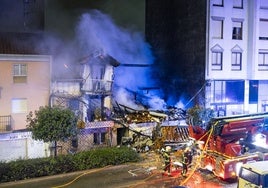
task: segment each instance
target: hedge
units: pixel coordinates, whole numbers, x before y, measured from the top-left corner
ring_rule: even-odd
[[[0,183],[27,179],[45,176],[47,176],[84,170],[95,168],[103,167],[109,165],[117,165],[122,164],[128,162],[136,162],[140,160],[140,156],[137,152],[130,148],[124,147],[109,147],[107,148],[100,148],[82,152],[71,155],[62,155],[55,157],[30,159],[24,160],[18,160],[5,163],[6,162],[0,162]]]

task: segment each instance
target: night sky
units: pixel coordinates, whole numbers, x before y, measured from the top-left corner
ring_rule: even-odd
[[[144,33],[145,23],[145,0],[46,0],[46,5],[45,26],[46,30],[47,30],[69,36],[72,36],[74,31],[75,25],[81,14],[93,9],[97,9],[101,11],[105,14],[110,15],[117,25],[124,27]]]
[[[46,6],[46,30],[52,33],[58,33],[66,39],[73,39],[73,37],[78,35],[80,39],[80,47],[83,40],[82,45],[86,45],[88,49],[103,49],[116,59],[123,64],[153,64],[154,59],[150,44],[145,41],[145,0],[102,0],[98,1],[94,0],[89,1],[59,0],[48,0]],[[115,84],[114,96],[119,103],[136,108],[141,107],[134,102],[137,93],[141,96],[146,92],[147,97],[146,102],[151,108],[156,108],[163,109],[165,104],[160,95],[161,90],[151,91],[150,93],[139,89],[142,88],[155,87],[155,82],[152,78],[150,68],[126,67],[120,67],[115,69]],[[81,57],[88,55],[84,48],[79,51],[84,52]],[[97,16],[93,11],[98,10]],[[77,35],[78,30],[83,33]],[[143,99],[138,97],[140,101]],[[85,17],[89,18],[86,21]],[[89,17],[93,18],[91,21]],[[96,32],[98,36],[96,38]]]

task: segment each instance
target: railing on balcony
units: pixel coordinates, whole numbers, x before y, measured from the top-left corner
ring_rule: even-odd
[[[81,94],[80,89],[81,81],[83,80],[75,79],[71,79],[73,80],[67,79],[69,80],[65,79],[67,80],[58,80],[53,82],[52,87],[52,93],[59,93],[64,95],[80,96]]]
[[[82,88],[83,91],[89,93],[93,93],[106,94],[111,92],[112,82],[112,81],[105,80],[101,79],[87,79],[86,82],[83,83]]]
[[[0,116],[0,132],[5,132],[12,131],[11,120],[11,115],[6,115],[8,116]]]
[[[79,96],[81,95],[81,91],[85,92],[87,94],[105,94],[103,95],[109,94],[111,93],[112,85],[112,81],[108,80],[100,79],[88,79],[84,80],[58,80],[53,82],[52,87],[52,93],[59,93],[65,95]]]

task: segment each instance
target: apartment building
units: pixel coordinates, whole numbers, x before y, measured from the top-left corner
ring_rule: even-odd
[[[30,111],[38,110],[40,106],[48,105],[50,93],[51,73],[51,64],[52,60],[51,56],[37,54],[30,45],[19,45],[22,38],[24,42],[31,37],[24,33],[10,34],[12,33],[6,34],[1,33],[0,36],[0,104],[0,132],[10,131],[24,129],[26,128],[26,117]]]
[[[207,24],[206,73],[205,77],[207,82],[206,89],[206,93],[207,105],[218,111],[220,115],[228,115],[244,113],[264,112],[268,110],[267,106],[268,104],[268,42],[268,1],[264,0],[234,0],[230,1],[226,0],[211,0],[207,5]]]
[[[1,1],[0,30],[0,107],[0,132],[12,131],[24,129],[26,128],[26,115],[31,111],[38,110],[40,106],[48,105],[49,95],[50,95],[51,71],[52,57],[46,53],[41,53],[36,49],[36,43],[44,37],[41,33],[44,28],[44,0],[27,0],[11,2],[7,0]]]
[[[146,35],[148,40],[152,45],[157,57],[167,65],[170,61],[173,66],[173,72],[177,69],[181,69],[182,80],[188,80],[184,90],[188,95],[196,98],[201,95],[202,100],[194,101],[198,104],[203,104],[207,107],[215,109],[219,116],[247,113],[262,112],[268,111],[268,37],[268,0],[204,0],[196,1],[192,0],[188,1],[158,1],[157,3],[152,0],[146,0]],[[191,90],[186,89],[190,87],[196,88]],[[171,39],[165,36],[173,36]],[[198,81],[199,85],[194,81]]]
[[[0,106],[1,104],[0,113],[0,131],[6,131],[17,130],[26,128],[26,117],[30,111],[38,110],[40,106],[48,105],[48,101],[50,92],[50,65],[51,59],[47,56],[23,55],[6,55],[0,54],[0,79],[1,91]]]

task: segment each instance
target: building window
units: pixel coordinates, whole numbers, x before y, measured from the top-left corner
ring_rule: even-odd
[[[262,40],[268,40],[268,19],[260,19],[259,26],[259,39]]]
[[[240,103],[244,102],[244,88],[245,86],[244,81],[226,81],[226,96],[225,96],[227,100],[226,101],[226,102],[235,103]]]
[[[254,104],[258,103],[258,95],[259,81],[257,80],[250,80],[249,83],[249,104]]]
[[[263,9],[268,9],[268,1],[266,0],[260,0],[260,8]]]
[[[230,80],[226,81],[213,81],[212,84],[212,102],[214,103],[223,105],[224,104],[232,104],[243,103],[244,101],[244,88],[245,86],[244,81],[233,81]]]
[[[242,40],[242,22],[240,21],[233,21],[233,26],[232,35],[232,39],[238,40]]]
[[[213,88],[212,93],[213,93],[212,98],[212,102],[215,103],[220,103],[224,102],[225,92],[225,82],[223,81],[212,81]]]
[[[223,64],[222,66],[223,60],[223,51],[224,51],[222,47],[219,45],[217,44],[211,48],[211,56],[212,54],[211,58],[212,56],[211,63],[211,69],[214,70],[222,70]]]
[[[94,144],[104,144],[105,142],[105,137],[106,133],[94,133]]]
[[[233,0],[233,8],[237,8],[242,9],[243,7],[243,0]]]
[[[242,53],[240,52],[232,52],[232,58],[231,62],[232,62],[231,66],[231,70],[242,70]]]
[[[217,80],[215,81],[211,81],[211,86],[212,84],[211,91],[211,106],[215,108],[214,109],[218,116],[224,116],[239,113],[243,111],[240,111],[240,108],[243,109],[244,91],[243,84],[243,80],[242,82],[238,81],[225,81]]]
[[[224,53],[220,52],[212,52],[212,70],[222,70],[222,54]]]
[[[267,71],[268,69],[268,50],[260,50],[258,56],[258,70],[260,71],[264,71],[262,70]]]
[[[210,31],[212,32],[212,38],[217,39],[223,39],[223,18],[219,17],[212,17],[211,28],[214,28]]]
[[[213,1],[212,5],[215,6],[219,6],[223,7],[223,0],[213,0]]]
[[[27,113],[27,99],[23,98],[14,98],[16,99],[12,99],[12,113]]]
[[[27,65],[25,64],[14,64],[13,67],[13,83],[26,83],[27,81]]]
[[[231,70],[234,71],[238,71],[242,70],[242,52],[243,52],[242,48],[241,48],[237,45],[235,45],[231,50]]]

